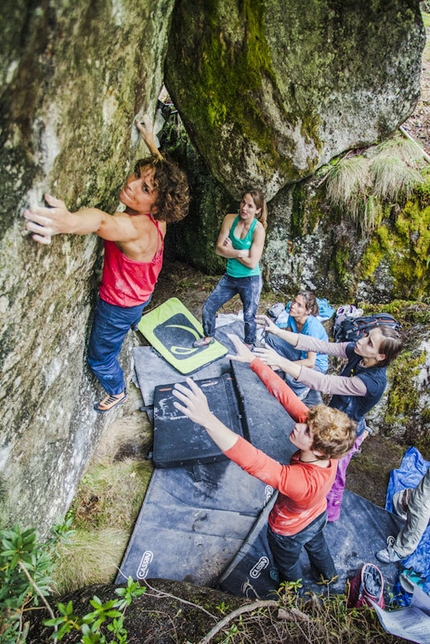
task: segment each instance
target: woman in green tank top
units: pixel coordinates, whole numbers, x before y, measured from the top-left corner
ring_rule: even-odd
[[[203,306],[202,315],[204,337],[195,342],[193,346],[200,347],[206,346],[214,342],[216,314],[220,307],[228,301],[235,295],[239,294],[243,307],[245,331],[245,343],[252,346],[256,340],[256,325],[255,318],[260,297],[262,283],[259,262],[263,251],[267,216],[267,207],[262,192],[256,188],[244,193],[240,203],[239,214],[227,214],[224,218],[217,242],[216,249],[217,254],[227,259],[226,273],[222,278]]]

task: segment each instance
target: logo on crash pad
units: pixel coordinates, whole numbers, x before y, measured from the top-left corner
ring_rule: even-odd
[[[149,566],[153,559],[153,552],[147,549],[143,554],[138,567],[137,572],[137,579],[143,579],[147,578]]]
[[[193,347],[193,342],[202,336],[199,332],[185,315],[179,313],[174,315],[167,320],[156,327],[153,332],[155,336],[176,359],[183,360],[200,352],[202,348]]]
[[[269,560],[267,556],[261,556],[257,563],[253,566],[249,573],[251,578],[256,579],[260,576],[263,570],[269,566]]]

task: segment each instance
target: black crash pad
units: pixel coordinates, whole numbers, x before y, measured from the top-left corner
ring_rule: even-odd
[[[215,463],[155,470],[116,581],[121,584],[130,576],[136,579],[159,577],[189,581],[198,585],[216,586],[221,577],[221,586],[229,592],[253,596],[254,590],[262,597],[277,587],[276,572],[265,538],[268,510],[264,509],[274,491],[227,460]],[[327,525],[326,534],[340,577],[332,592],[343,592],[345,580],[352,575],[367,561],[376,562],[374,553],[385,545],[386,537],[398,531],[402,520],[358,496],[346,491],[340,521]],[[280,462],[287,463],[296,449],[287,439],[294,423],[282,406],[271,396],[259,379],[247,366],[233,361],[231,366],[238,392],[239,407],[252,443]],[[145,379],[152,385],[183,381],[183,376],[174,370],[161,358],[154,353],[152,357],[158,369],[154,384],[152,370],[142,360],[139,381]],[[215,373],[202,370],[197,375],[203,378],[218,376],[230,369],[229,360],[223,358],[205,369],[221,369]],[[389,588],[397,570],[397,564],[380,565]],[[310,581],[309,566],[304,553],[304,575],[306,583],[318,592],[321,588]],[[172,379],[163,381],[166,369],[171,369]],[[232,328],[220,328],[228,344],[227,334]],[[146,405],[150,401],[141,387]],[[307,401],[308,405],[317,403],[318,399]]]
[[[154,402],[154,429],[153,462],[155,467],[176,467],[189,464],[208,463],[219,461],[227,458],[216,445],[203,427],[193,422],[175,408],[174,402],[179,400],[173,395],[174,384],[155,387]],[[218,418],[228,427],[240,435],[243,435],[239,410],[232,377],[228,374],[224,374],[218,377],[195,381],[206,395],[210,409],[215,411]]]
[[[155,470],[116,581],[121,584],[129,576],[142,579],[147,576],[192,581],[198,585],[214,585],[238,551],[273,492],[272,488],[254,478],[229,461],[222,461],[217,463]],[[252,442],[275,458],[287,463],[295,449],[287,438],[294,423],[278,401],[272,397],[258,377],[245,365],[232,361],[232,371],[238,391],[239,406],[242,416],[246,415],[246,422]],[[174,383],[183,381],[183,376],[176,372],[160,357],[154,353],[150,356],[156,367],[156,384],[164,384],[162,380],[168,369]],[[143,359],[136,364],[139,380],[153,382],[154,374]],[[198,372],[199,377],[209,369],[229,369],[230,362],[224,358]],[[236,332],[238,323],[217,329],[226,345],[230,344],[227,333]],[[150,399],[145,392],[144,399],[147,404]],[[221,414],[222,410],[213,410]]]
[[[253,445],[283,464],[289,464],[292,454],[298,449],[291,444],[288,438],[294,426],[294,422],[282,406],[269,392],[258,376],[251,370],[247,364],[231,361],[231,366],[237,388],[243,421],[243,426],[245,434]]]

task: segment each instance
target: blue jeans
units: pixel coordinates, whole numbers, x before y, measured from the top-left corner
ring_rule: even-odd
[[[306,550],[313,570],[315,574],[329,580],[336,575],[336,571],[333,560],[324,537],[323,530],[327,522],[327,514],[324,512],[297,534],[288,536],[273,532],[269,526],[268,531],[268,540],[280,577],[280,581],[296,581],[303,578],[299,557],[303,546]]]
[[[262,286],[262,280],[260,275],[256,275],[239,278],[235,278],[225,274],[210,295],[203,306],[202,313],[203,329],[206,336],[214,337],[215,333],[215,328],[216,314],[223,304],[224,304],[237,294],[239,294],[243,307],[245,331],[245,343],[250,344],[254,344],[256,340],[256,326],[255,316],[257,312]]]
[[[151,298],[144,303],[133,307],[123,307],[112,305],[99,298],[92,327],[88,349],[88,362],[89,366],[108,394],[113,395],[121,393],[125,390],[125,382],[123,372],[118,361],[118,357],[125,337],[131,327],[136,327],[141,318],[143,310]]]
[[[265,339],[265,342],[268,347],[272,348],[280,355],[291,361],[296,361],[301,359],[301,354],[302,352],[284,340],[268,332]],[[310,388],[303,384],[297,381],[291,376],[287,374],[284,374],[284,380],[298,397],[302,400],[306,397],[310,390]],[[316,365],[314,369],[321,372],[321,370]]]

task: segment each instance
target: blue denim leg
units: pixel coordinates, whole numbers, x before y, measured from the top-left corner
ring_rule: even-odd
[[[285,380],[290,387],[299,398],[300,400],[304,400],[308,394],[310,390],[310,388],[303,384],[295,380],[291,375],[285,374]],[[318,367],[314,367],[314,370],[321,372],[321,371]]]
[[[290,536],[282,535],[274,532],[268,527],[268,541],[277,567],[279,571],[281,581],[296,581],[303,578],[300,560],[300,554],[303,546],[307,550],[311,563],[315,567],[317,574],[323,575],[324,579],[331,579],[336,573],[333,561],[324,538],[323,531],[327,521],[327,516],[325,511],[311,523],[298,533]]]
[[[248,344],[254,344],[256,341],[256,333],[257,327],[255,319],[260,298],[262,286],[262,280],[260,275],[255,275],[242,278],[236,278],[238,292],[243,305],[244,325],[244,341]]]
[[[325,580],[330,580],[337,574],[333,560],[324,536],[324,528],[327,522],[327,515],[324,511],[324,522],[321,528],[312,539],[307,542],[304,546],[309,558],[312,567],[317,576],[321,577]]]
[[[204,304],[202,310],[202,322],[205,336],[213,337],[215,334],[216,314],[223,304],[224,304],[237,294],[238,292],[235,279],[225,274],[221,279]]]
[[[125,383],[123,373],[118,361],[118,357],[125,337],[130,328],[138,324],[142,315],[143,310],[149,301],[134,307],[121,307],[109,304],[99,298],[92,327],[88,349],[88,363],[91,369],[108,394],[115,395],[125,390]]]
[[[301,352],[293,346],[282,339],[278,337],[271,333],[267,333],[265,340],[266,345],[275,350],[278,354],[287,359],[292,361],[296,361],[301,359]]]
[[[285,381],[298,397],[302,400],[306,397],[309,392],[310,388],[303,384],[295,380],[291,375],[285,374]]]

